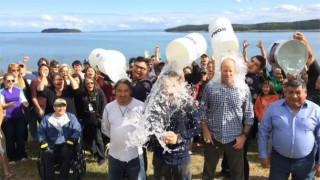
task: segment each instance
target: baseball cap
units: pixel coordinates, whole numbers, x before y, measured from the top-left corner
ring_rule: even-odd
[[[64,99],[60,98],[59,98],[55,100],[54,105],[54,106],[58,106],[63,104],[66,105],[67,105],[66,101]]]
[[[88,64],[88,60],[86,59],[84,59],[83,64]]]
[[[208,57],[208,55],[209,54],[205,53],[200,56],[202,57],[204,56]]]
[[[23,68],[24,66],[24,65],[23,61],[19,60],[17,63],[19,66]]]

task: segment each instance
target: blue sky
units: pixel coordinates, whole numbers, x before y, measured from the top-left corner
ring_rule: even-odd
[[[160,0],[156,1],[138,0],[36,0],[0,0],[0,32],[37,32],[45,28],[51,28],[55,27],[62,28],[78,28],[84,31],[132,30],[137,29],[163,29],[188,24],[209,24],[214,18],[221,17],[229,18],[232,23],[239,23],[248,24],[262,22],[278,22],[304,20],[320,18],[320,0],[219,0]]]

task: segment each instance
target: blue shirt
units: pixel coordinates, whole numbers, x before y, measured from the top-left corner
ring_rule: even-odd
[[[308,155],[313,150],[316,140],[319,145],[320,132],[319,134],[320,111],[320,107],[314,103],[308,100],[303,104],[295,115],[293,113],[290,108],[283,98],[271,104],[266,111],[260,124],[258,141],[259,157],[262,158],[267,158],[267,142],[269,138],[271,131],[272,133],[272,145],[274,149],[280,154],[286,157],[295,159],[304,157]]]
[[[241,88],[234,86],[227,87],[217,86],[212,80],[207,83],[204,90],[200,105],[199,115],[201,120],[206,120],[208,128],[211,133],[212,137],[223,144],[226,144],[236,139],[237,136],[241,135],[243,128],[243,124],[249,125],[253,124],[254,113],[251,99],[251,95],[248,87]]]

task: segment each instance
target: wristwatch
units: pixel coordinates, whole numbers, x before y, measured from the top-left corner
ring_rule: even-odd
[[[244,134],[246,138],[248,137],[249,133],[248,133],[244,131],[243,130],[241,134]]]

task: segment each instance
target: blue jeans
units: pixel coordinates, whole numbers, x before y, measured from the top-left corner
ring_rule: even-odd
[[[191,163],[187,163],[179,165],[169,165],[162,161],[160,158],[153,156],[154,177],[155,180],[172,179],[178,180],[176,179],[183,180],[189,180],[191,179],[190,164]]]
[[[310,180],[314,179],[314,174],[312,171],[313,165],[314,167],[315,157],[315,149],[311,151],[311,153],[305,157],[298,159],[294,159],[288,158],[283,156],[273,149],[272,149],[269,180],[287,180],[291,172],[292,176],[292,180]]]
[[[143,157],[142,155],[136,158],[131,160],[128,162],[124,162],[114,158],[110,155],[109,154],[108,163],[109,170],[108,175],[108,179],[111,180],[120,180],[124,179],[133,180],[145,180],[146,178],[144,167],[143,165],[141,168],[141,163],[143,163]]]

